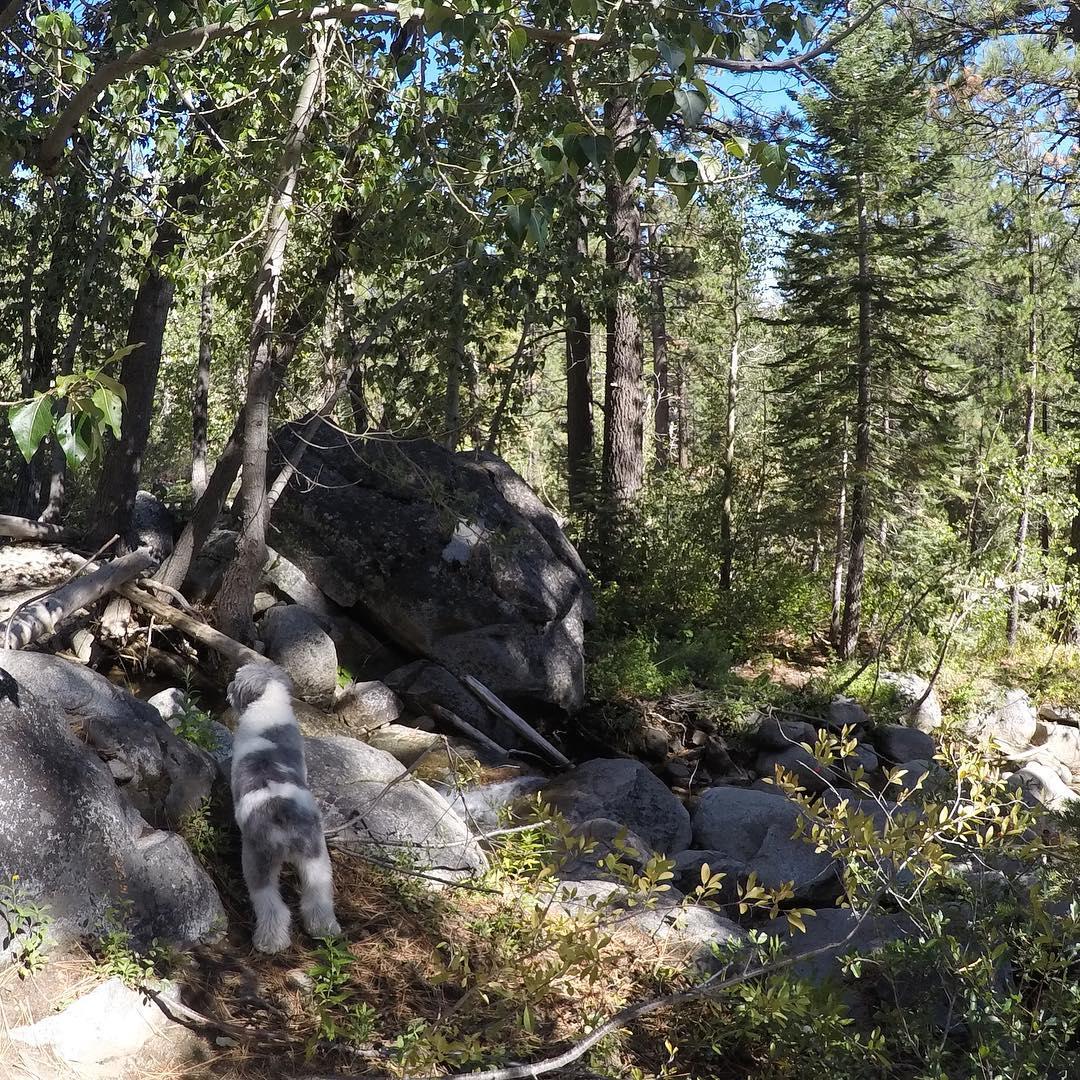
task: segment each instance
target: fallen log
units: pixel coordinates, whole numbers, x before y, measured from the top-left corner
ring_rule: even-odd
[[[568,758],[529,724],[517,713],[474,677],[466,675],[463,681],[479,700],[498,716],[507,722],[520,734],[542,750],[549,759],[565,768],[573,765]]]
[[[71,538],[71,534],[62,526],[44,523],[21,517],[6,515],[0,515],[0,537],[6,537],[14,539],[44,541],[58,543]]]
[[[169,605],[131,583],[123,583],[113,590],[148,612],[156,618],[216,651],[237,666],[249,663],[267,663],[267,658],[197,618]]]
[[[449,709],[437,704],[432,704],[429,711],[438,719],[455,728],[458,732],[484,749],[499,762],[509,761],[510,757],[509,752],[497,742]]]
[[[140,550],[121,557],[99,567],[82,577],[77,577],[52,591],[20,606],[6,622],[3,637],[4,648],[20,649],[45,636],[54,632],[65,619],[128,583],[153,566],[155,561],[149,552]]]

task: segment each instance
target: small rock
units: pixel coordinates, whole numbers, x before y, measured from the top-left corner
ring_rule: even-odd
[[[897,701],[903,708],[902,719],[905,724],[929,734],[941,726],[943,719],[942,705],[936,691],[928,681],[917,675],[883,672],[879,681],[883,684],[892,687]]]
[[[286,973],[284,978],[286,985],[293,989],[305,992],[310,992],[314,987],[314,981],[310,975],[302,969],[291,969]]]
[[[932,759],[935,752],[935,744],[930,735],[915,728],[897,724],[882,724],[873,731],[873,738],[881,755],[887,762],[897,764],[911,761]]]
[[[841,696],[837,696],[830,704],[826,724],[831,731],[840,732],[844,727],[857,728],[864,727],[869,724],[870,719],[864,708],[856,700]]]
[[[1080,777],[1080,729],[1055,723],[1046,723],[1045,728],[1045,738],[1038,742],[1039,757],[1044,760],[1049,759],[1062,765],[1074,777]]]
[[[442,736],[431,732],[420,731],[406,726],[395,724],[388,724],[368,732],[366,741],[371,745],[390,754],[405,766],[410,766],[429,751],[442,747],[444,741]]]
[[[745,862],[732,858],[725,852],[713,850],[688,849],[674,856],[673,885],[685,894],[692,894],[702,883],[702,867],[708,864],[710,875],[723,874],[722,878],[718,884],[719,890],[712,898],[721,905],[735,904],[738,899],[739,886],[748,878],[749,868]]]
[[[852,755],[845,760],[842,767],[824,765],[812,754],[799,746],[792,746],[783,751],[762,753],[757,760],[757,770],[764,778],[773,779],[777,765],[794,775],[802,787],[811,794],[820,794],[837,785],[846,786],[850,783],[851,775],[860,767],[867,773],[876,772],[879,766],[877,756],[870,747],[860,743],[856,746]]]
[[[797,962],[791,970],[797,976],[819,984],[840,974],[840,957],[857,952],[864,955],[904,936],[915,929],[908,918],[901,915],[871,915],[864,917],[850,909],[823,908],[804,920],[805,933],[792,928],[781,918],[770,931],[787,937],[792,955],[807,957]]]
[[[189,702],[188,694],[180,688],[169,688],[154,695],[147,700],[147,704],[156,709],[160,716],[167,721],[181,714],[187,710]]]
[[[559,868],[556,877],[566,881],[595,879],[607,877],[599,864],[610,856],[639,872],[654,854],[646,841],[617,822],[608,819],[596,818],[574,826],[573,833],[593,842],[593,849]]]
[[[270,593],[264,591],[256,592],[253,603],[253,615],[257,618],[264,613],[274,607],[278,604],[278,599]]]
[[[1072,707],[1045,703],[1038,708],[1038,717],[1045,722],[1066,725],[1074,727],[1080,727],[1080,711]]]
[[[338,660],[333,641],[310,612],[296,605],[280,605],[267,612],[258,624],[259,633],[263,640],[267,657],[286,671],[292,679],[298,696],[322,708],[333,706],[337,684]]]
[[[633,738],[635,749],[640,755],[648,760],[657,761],[663,761],[672,749],[667,731],[657,725],[644,725],[641,729]]]
[[[152,1038],[162,1033],[171,1023],[158,1005],[140,993],[130,989],[118,978],[113,977],[79,998],[56,1015],[49,1016],[33,1024],[12,1029],[7,1034],[13,1041],[38,1049],[46,1049],[73,1066],[101,1066],[134,1055]],[[175,1003],[180,1000],[179,986],[167,982],[159,992],[166,1001]]]
[[[333,710],[345,726],[363,732],[397,721],[405,711],[402,701],[385,683],[378,681],[352,682],[336,694]]]
[[[898,784],[890,784],[886,789],[887,793],[898,795],[901,792],[914,790],[921,779],[929,776],[933,768],[933,763],[928,760],[920,760],[916,759],[900,764],[897,768],[903,771],[904,775],[900,778]]]
[[[690,817],[686,809],[667,787],[640,762],[627,759],[595,759],[555,778],[545,787],[545,799],[572,822],[578,823],[600,817],[620,822],[639,835],[656,851],[670,855],[688,847],[690,842]]]

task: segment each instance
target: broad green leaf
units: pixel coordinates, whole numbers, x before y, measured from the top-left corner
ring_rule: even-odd
[[[115,438],[121,438],[122,408],[121,399],[112,391],[104,386],[100,386],[93,392],[92,401],[102,412],[105,425],[111,430]]]
[[[661,40],[658,44],[660,55],[673,73],[680,71],[687,62],[687,53],[685,49],[674,43]]]
[[[52,398],[39,393],[33,401],[13,406],[9,410],[8,416],[10,426],[18,447],[25,460],[30,462],[41,442],[53,427]]]
[[[645,103],[644,108],[645,113],[651,124],[659,131],[664,127],[675,103],[675,96],[673,92],[668,92],[661,95],[648,98]]]
[[[685,125],[689,128],[696,127],[698,123],[707,110],[709,105],[708,98],[695,88],[675,90],[674,100],[683,117]]]
[[[528,36],[526,30],[521,27],[517,27],[509,34],[508,43],[510,57],[513,62],[517,61],[523,53],[528,41]]]
[[[82,424],[90,422],[85,420],[78,424],[73,424],[73,418],[71,412],[66,412],[56,423],[56,435],[70,468],[77,469],[86,461],[90,453],[90,447],[86,440],[82,430]]]

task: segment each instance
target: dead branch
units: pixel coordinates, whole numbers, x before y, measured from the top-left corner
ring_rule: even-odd
[[[6,515],[0,515],[0,536],[23,540],[31,540],[55,542],[61,542],[70,539],[71,535],[66,529],[60,526],[44,523],[21,517]]]
[[[542,750],[550,759],[561,766],[568,768],[572,765],[569,759],[517,713],[474,677],[466,675],[463,681],[482,703],[498,716],[508,722],[520,734]]]

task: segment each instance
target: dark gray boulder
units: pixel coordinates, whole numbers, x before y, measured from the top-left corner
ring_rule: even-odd
[[[424,783],[406,775],[406,769],[388,753],[349,737],[310,737],[305,740],[309,786],[324,815],[326,828],[334,830],[330,843],[376,850],[388,863],[403,860],[406,865],[430,872],[436,878],[452,881],[485,869],[488,861],[466,825],[443,796]]]
[[[122,795],[106,765],[71,734],[65,714],[56,703],[37,696],[21,678],[7,674],[0,689],[0,816],[0,876],[5,880],[16,874],[26,894],[47,906],[52,920],[50,931],[58,939],[94,937],[104,930],[110,911],[123,921],[136,943],[145,948],[154,938],[183,947],[214,936],[224,923],[224,912],[213,884],[179,835],[154,829]]]
[[[828,854],[818,854],[813,844],[795,836],[801,810],[782,794],[728,786],[718,786],[706,790],[699,799],[693,814],[694,846],[742,863],[750,870],[756,871],[760,881],[768,887],[776,887],[788,881],[794,882],[797,896],[804,897],[831,883],[836,874],[833,861]]]
[[[0,667],[8,671],[26,689],[61,712],[71,730],[97,753],[137,810],[151,823],[160,827],[174,827],[212,793],[215,774],[214,762],[202,750],[176,735],[154,707],[138,699],[91,669],[49,654],[13,650],[0,653]]]
[[[930,735],[913,727],[899,724],[882,724],[873,731],[873,739],[881,756],[887,763],[900,764],[910,761],[932,759],[936,750],[934,742]]]
[[[585,763],[551,780],[543,789],[543,798],[573,823],[578,824],[597,818],[606,818],[624,825],[643,839],[656,852],[670,855],[689,847],[691,834],[689,812],[667,786],[639,762],[631,759],[596,759]]]
[[[258,623],[258,632],[263,641],[267,657],[286,671],[293,682],[295,695],[322,708],[332,707],[337,689],[338,659],[334,642],[312,614],[302,606],[282,604],[269,609]]]
[[[583,634],[591,610],[585,569],[552,515],[504,463],[489,454],[453,453],[431,441],[358,437],[324,428],[308,450],[301,470],[311,482],[289,486],[276,505],[277,547],[329,598],[407,652],[439,662],[456,675],[473,674],[511,704],[575,710],[584,694]],[[278,454],[288,454],[298,436],[294,426],[286,426],[275,439]]]

